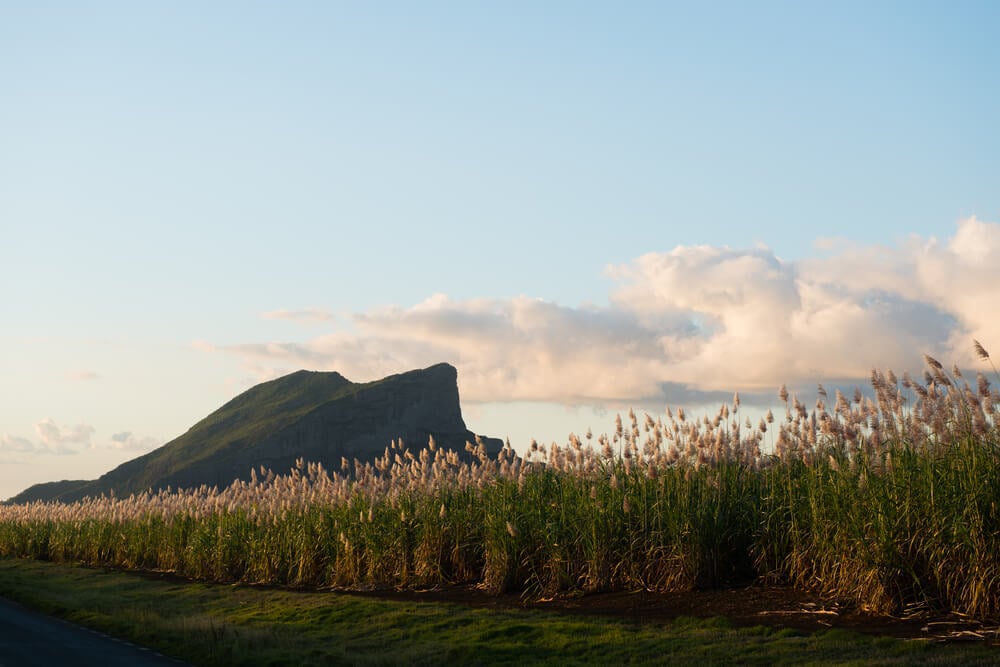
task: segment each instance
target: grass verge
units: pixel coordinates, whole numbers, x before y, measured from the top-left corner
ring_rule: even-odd
[[[763,627],[737,628],[724,619],[679,619],[669,622],[645,622],[611,617],[577,616],[541,610],[503,610],[467,607],[459,604],[390,601],[328,592],[308,592],[201,583],[185,583],[120,572],[17,559],[0,559],[0,594],[41,611],[124,638],[199,665],[250,665],[515,664],[716,664],[957,665],[996,664],[1000,657],[997,649],[981,646],[940,645],[866,636],[834,629],[809,635]]]

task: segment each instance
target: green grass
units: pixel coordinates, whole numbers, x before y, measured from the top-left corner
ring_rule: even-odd
[[[809,635],[763,627],[735,628],[726,619],[678,619],[671,622],[648,622],[538,610],[475,608],[456,604],[394,601],[327,592],[304,592],[233,585],[193,583],[112,571],[17,559],[1,559],[0,564],[0,594],[40,610],[151,647],[199,665],[462,664],[730,664],[767,665],[782,663],[829,665],[956,665],[997,664],[1000,650],[981,646],[933,645],[922,642],[870,637],[838,629]]]

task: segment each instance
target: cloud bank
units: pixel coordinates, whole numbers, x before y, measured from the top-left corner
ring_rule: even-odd
[[[77,453],[80,448],[89,447],[94,433],[94,427],[84,424],[79,424],[67,427],[60,427],[51,419],[45,419],[35,425],[36,434],[43,449],[48,452],[61,455]]]
[[[151,451],[163,443],[155,438],[139,436],[128,431],[112,434],[111,440],[108,446],[113,449],[122,451],[139,452]]]
[[[94,432],[94,427],[84,424],[78,424],[70,426],[61,426],[49,417],[35,424],[35,440],[6,433],[0,435],[0,453],[17,455],[22,454],[26,455],[42,454],[71,455],[91,447],[91,442]]]
[[[219,346],[198,343],[199,349],[238,355],[258,377],[270,377],[297,368],[338,370],[352,379],[366,380],[447,360],[458,367],[463,399],[478,402],[527,400],[575,404],[694,400],[734,390],[772,394],[780,384],[808,386],[820,382],[864,382],[873,367],[919,371],[924,352],[969,368],[975,364],[971,340],[978,339],[987,347],[1000,345],[1000,310],[994,307],[1000,276],[1000,225],[971,218],[959,222],[950,239],[911,237],[893,246],[866,246],[839,239],[819,239],[816,257],[786,261],[765,247],[748,249],[708,246],[679,246],[668,252],[645,254],[626,264],[606,268],[613,285],[603,306],[568,307],[535,298],[453,300],[441,293],[409,308],[395,306],[352,315],[355,332],[334,332],[305,342],[269,342]]]
[[[127,431],[114,434],[108,442],[94,440],[95,428],[87,424],[60,425],[50,418],[46,418],[34,425],[35,431],[35,439],[12,435],[8,433],[0,434],[0,455],[12,456],[14,460],[23,455],[76,455],[88,450],[100,449],[139,452],[149,451],[164,443],[154,438],[139,436]]]

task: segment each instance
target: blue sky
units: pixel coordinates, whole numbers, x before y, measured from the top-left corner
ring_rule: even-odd
[[[989,318],[1000,260],[999,7],[994,3],[477,3],[0,3],[0,283],[3,287],[0,373],[0,498],[39,480],[92,476],[173,437],[242,389],[294,368],[336,369],[359,381],[443,360],[457,364],[470,427],[526,445],[528,437],[562,441],[569,430],[608,429],[607,409],[709,399],[719,392],[862,378],[872,365],[913,365],[924,351],[965,363],[973,338],[1000,343],[1000,321]]]

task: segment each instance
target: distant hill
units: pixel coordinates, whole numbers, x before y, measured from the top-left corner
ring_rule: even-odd
[[[411,449],[423,448],[432,434],[438,446],[463,451],[467,441],[474,441],[475,435],[466,428],[460,409],[456,368],[445,363],[367,383],[354,383],[335,372],[300,371],[250,388],[190,428],[186,433],[155,450],[123,464],[93,481],[72,480],[34,485],[9,500],[16,503],[37,500],[71,501],[112,492],[121,497],[151,489],[196,487],[203,484],[224,487],[238,478],[249,479],[251,469],[263,466],[282,474],[293,467],[297,458],[320,462],[330,470],[339,470],[342,458],[370,461],[381,455],[393,439],[402,438]],[[503,447],[500,439],[484,438],[489,454],[494,455]]]

